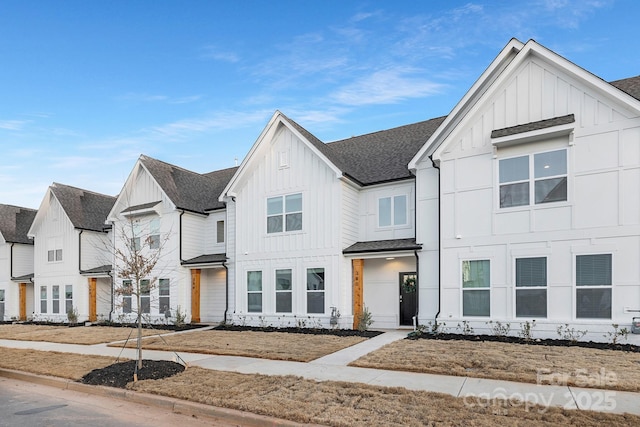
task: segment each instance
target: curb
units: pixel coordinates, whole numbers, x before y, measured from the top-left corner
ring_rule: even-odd
[[[290,427],[297,427],[310,425],[232,409],[218,407],[186,401],[164,396],[137,392],[123,389],[104,386],[96,386],[84,384],[71,380],[6,369],[0,369],[0,377],[18,380],[56,388],[129,401],[135,403],[158,407],[169,410],[176,414],[194,417],[206,417],[212,421],[216,421],[236,424],[240,426],[258,427],[267,426]]]

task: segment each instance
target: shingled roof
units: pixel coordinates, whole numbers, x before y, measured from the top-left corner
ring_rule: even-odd
[[[33,240],[28,238],[27,234],[38,211],[31,209],[8,205],[0,204],[0,232],[6,242],[10,243],[33,244]]]
[[[104,231],[107,216],[115,202],[115,197],[93,192],[86,190],[58,183],[54,183],[49,187],[62,206],[65,212],[75,228],[85,230],[100,231]]]
[[[237,169],[236,167],[212,172],[205,174],[200,174],[141,154],[140,160],[167,196],[178,208],[193,212],[202,213],[224,207],[224,204],[218,201],[218,197]]]
[[[343,172],[363,185],[370,185],[413,177],[408,168],[408,163],[444,120],[445,116],[429,120],[333,142],[326,145],[345,163]]]
[[[640,76],[635,76],[637,77],[633,77],[619,80],[610,82],[610,84],[619,89],[625,92],[635,98],[640,100]]]

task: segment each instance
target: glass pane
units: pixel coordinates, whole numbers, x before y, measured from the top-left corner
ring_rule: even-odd
[[[41,313],[47,313],[47,301],[45,300],[41,300]]]
[[[302,230],[302,213],[296,213],[294,214],[287,214],[286,217],[286,231],[293,231]]]
[[[612,258],[611,254],[598,254],[596,255],[581,255],[576,257],[576,286],[611,286],[612,282]]]
[[[292,278],[291,270],[276,270],[276,291],[286,290],[290,291],[292,288],[291,284]]]
[[[248,312],[262,312],[262,293],[251,293],[249,294],[248,295]]]
[[[160,235],[156,234],[157,235],[150,235],[148,241],[149,239],[149,245],[150,249],[159,249],[160,245]]]
[[[567,167],[566,150],[559,150],[551,152],[535,154],[534,157],[534,162],[535,178],[539,178],[552,176],[563,175],[567,174]]]
[[[577,289],[576,316],[578,318],[586,318],[611,319],[611,288],[606,288],[604,289]]]
[[[292,313],[292,292],[276,292],[276,312],[281,313]]]
[[[325,309],[324,308],[324,292],[307,292],[307,313],[324,313]]]
[[[42,286],[40,290],[40,295],[41,299],[46,299],[47,297],[47,288],[44,286]]]
[[[529,178],[529,156],[523,156],[515,158],[505,159],[499,161],[499,183],[505,183],[517,181],[528,180]]]
[[[54,252],[53,250],[49,250],[47,254],[48,256],[48,262],[53,262],[54,260]]]
[[[547,294],[546,289],[518,289],[516,292],[516,317],[538,317],[547,318]]]
[[[72,285],[66,285],[65,290],[65,298],[68,299],[72,299],[73,295],[73,289]]]
[[[313,269],[307,269],[307,290],[314,290],[312,291],[320,290],[325,290],[324,277],[324,268],[315,268]]]
[[[402,225],[407,224],[407,199],[405,195],[400,196],[394,196],[394,225]]]
[[[4,289],[0,289],[0,302],[5,302],[5,291]]]
[[[217,221],[217,243],[223,243],[224,241],[224,221]]]
[[[262,271],[248,271],[247,274],[247,287],[248,291],[258,291],[258,292],[262,291]]]
[[[68,313],[73,310],[72,301],[70,300],[66,300],[65,303],[65,313]]]
[[[140,280],[140,294],[143,295],[149,295],[150,293],[150,283],[148,279],[144,279]]]
[[[283,213],[282,198],[283,197],[273,197],[275,198],[271,198],[267,199],[267,215],[274,215],[281,214]]]
[[[485,288],[489,287],[490,279],[490,260],[474,260],[472,261],[463,261],[462,267],[463,269],[463,288]]]
[[[57,261],[61,261],[62,259],[62,249],[57,249],[55,252],[55,260]]]
[[[546,258],[542,257],[540,258],[526,258],[516,259],[516,287],[545,286],[547,285]]]
[[[123,312],[126,313],[131,313],[131,297],[124,297],[123,300]]]
[[[286,213],[293,212],[302,212],[302,193],[297,193],[299,194],[294,194],[286,196],[285,200],[286,208]]]
[[[170,310],[170,298],[165,296],[159,298],[159,310],[160,314],[164,314],[166,310]]]
[[[391,226],[391,197],[386,197],[388,198],[383,198],[379,199],[379,214],[378,212],[379,225],[380,227]]]
[[[283,232],[283,219],[281,215],[277,216],[267,217],[267,233]]]
[[[504,208],[529,205],[529,185],[528,181],[523,183],[504,185],[500,186],[500,207]]]
[[[122,291],[124,295],[130,295],[132,290],[132,287],[131,280],[123,280],[122,285],[123,289]]]
[[[59,300],[53,300],[52,313],[57,314],[59,313]]]
[[[555,178],[537,181],[535,183],[535,204],[563,201],[567,201],[567,180],[566,176],[561,178]]]
[[[159,295],[165,296],[170,294],[170,283],[169,279],[160,279],[159,282]]]
[[[55,299],[59,299],[60,295],[59,290],[59,286],[53,286],[52,289],[52,298]]]
[[[142,296],[140,300],[141,304],[141,312],[144,313],[150,313],[150,297],[146,296]]]
[[[159,218],[156,218],[149,221],[149,233],[152,234],[159,234],[160,228],[160,222]]]
[[[463,316],[490,316],[490,290],[463,290]]]

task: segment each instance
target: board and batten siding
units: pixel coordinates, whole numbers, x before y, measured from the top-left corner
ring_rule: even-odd
[[[552,332],[559,323],[584,324],[591,331],[609,327],[612,322],[624,325],[630,323],[631,315],[624,312],[624,307],[640,308],[640,270],[636,267],[640,253],[640,120],[625,104],[537,57],[523,64],[482,103],[473,108],[471,113],[445,140],[441,157],[442,267],[442,318],[456,321],[462,318],[461,261],[467,259],[488,259],[491,263],[491,320],[526,320],[515,317],[515,258],[540,256],[548,258],[547,318],[538,320],[539,327]],[[567,149],[567,201],[505,209],[499,207],[498,167],[500,159],[558,149]],[[611,253],[613,258],[612,319],[575,319],[575,256],[590,253]],[[575,114],[574,134],[494,149],[491,142],[491,130],[567,115]]]
[[[388,184],[384,184],[366,188],[360,191],[359,196],[359,241],[365,241],[387,240],[396,239],[402,239],[415,237],[415,180],[407,180]],[[405,225],[382,227],[379,226],[379,199],[393,196],[406,196],[407,208],[406,206],[407,222]]]
[[[83,230],[81,237],[81,248],[82,252],[81,259],[81,269],[86,270],[101,266],[103,265],[112,264],[113,259],[111,234],[86,230]]]
[[[205,244],[207,239],[206,235],[211,233],[207,226],[209,221],[207,217],[187,212],[182,215],[182,259],[186,260],[205,254]]]

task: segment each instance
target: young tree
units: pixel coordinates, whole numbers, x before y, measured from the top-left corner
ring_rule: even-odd
[[[142,368],[142,336],[143,314],[150,312],[151,298],[151,291],[156,288],[157,278],[153,274],[156,267],[162,256],[163,249],[171,233],[167,233],[162,239],[159,229],[158,219],[138,218],[131,217],[121,224],[115,224],[113,232],[115,237],[113,250],[114,258],[114,270],[118,278],[122,280],[122,285],[114,285],[114,294],[119,296],[128,297],[130,311],[136,314],[137,336],[137,351],[138,357],[137,366],[138,370]],[[135,308],[131,302],[131,298],[136,300]],[[137,381],[137,370],[134,374],[134,381]]]

